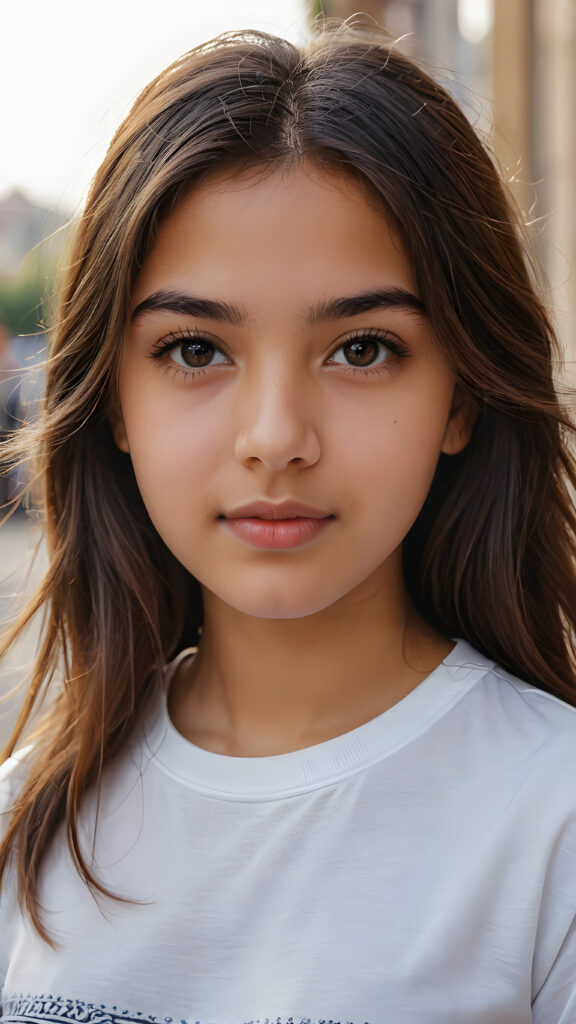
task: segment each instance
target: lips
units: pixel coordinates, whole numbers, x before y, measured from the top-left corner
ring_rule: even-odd
[[[284,520],[304,518],[320,519],[332,517],[330,513],[306,504],[289,500],[278,503],[274,503],[259,500],[242,506],[224,514],[225,519],[254,518],[266,520]]]
[[[236,508],[219,517],[223,528],[228,532],[251,547],[266,549],[286,549],[298,547],[315,539],[335,519],[334,515],[304,503],[289,500],[279,503],[256,501]]]

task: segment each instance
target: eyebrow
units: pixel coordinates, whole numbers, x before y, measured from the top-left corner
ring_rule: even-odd
[[[136,306],[131,317],[132,322],[151,312],[171,312],[183,314],[192,317],[213,319],[235,326],[244,326],[248,319],[248,313],[237,305],[221,301],[208,299],[173,291],[159,290],[154,292]]]
[[[310,326],[314,326],[325,321],[344,318],[353,316],[376,309],[397,309],[416,313],[421,316],[425,315],[424,303],[412,293],[402,288],[385,288],[365,292],[357,295],[333,299],[316,305],[306,315],[306,323]]]
[[[326,321],[351,317],[376,309],[394,309],[406,311],[425,317],[425,308],[423,302],[416,296],[403,288],[394,287],[367,291],[356,295],[337,298],[319,303],[304,312],[302,318],[306,326],[315,326]],[[157,290],[137,305],[132,314],[132,322],[150,313],[157,312],[173,312],[191,317],[212,319],[238,327],[246,327],[252,320],[247,310],[235,304],[167,290]]]

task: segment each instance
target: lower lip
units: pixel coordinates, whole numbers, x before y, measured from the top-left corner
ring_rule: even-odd
[[[325,530],[334,517],[324,517],[322,518],[295,518],[283,520],[268,520],[256,518],[233,518],[220,520],[225,530],[231,533],[239,539],[254,547],[266,549],[288,549],[300,546],[312,540]]]

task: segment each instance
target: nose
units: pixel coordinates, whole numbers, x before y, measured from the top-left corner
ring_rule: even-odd
[[[246,466],[261,465],[270,471],[279,472],[293,464],[303,468],[314,465],[320,458],[321,447],[314,410],[314,397],[303,383],[294,377],[291,381],[286,373],[260,374],[259,379],[246,386],[240,398],[239,428],[235,439],[235,457]]]

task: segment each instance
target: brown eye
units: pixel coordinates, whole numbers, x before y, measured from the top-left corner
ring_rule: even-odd
[[[391,338],[388,333],[378,331],[377,335],[363,332],[351,337],[340,345],[330,358],[329,363],[343,367],[363,369],[375,369],[389,360],[392,355],[403,355],[405,351],[399,342]]]
[[[214,345],[206,341],[186,341],[179,345],[181,357],[185,364],[191,367],[198,368],[208,366],[213,358],[216,351]]]
[[[211,368],[218,364],[229,362],[227,356],[219,349],[217,345],[206,338],[198,337],[184,337],[177,341],[169,341],[165,346],[158,349],[157,355],[161,356],[165,352],[170,361],[181,367],[186,367],[192,369],[200,369]]]
[[[351,365],[363,367],[371,365],[380,353],[381,345],[377,342],[369,338],[363,339],[353,340],[343,345],[342,350],[346,358]]]

